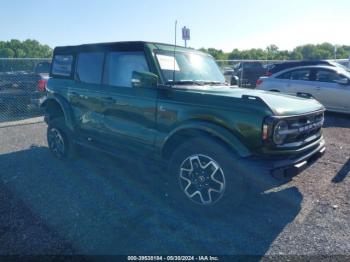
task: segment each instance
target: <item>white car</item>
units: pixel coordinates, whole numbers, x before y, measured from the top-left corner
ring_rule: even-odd
[[[310,97],[316,99],[320,102],[330,111],[346,113],[350,113],[350,73],[342,68],[322,65],[314,65],[312,66],[305,66],[290,68],[279,72],[268,77],[260,77],[257,81],[257,89],[267,90],[268,91],[281,92],[297,96]]]

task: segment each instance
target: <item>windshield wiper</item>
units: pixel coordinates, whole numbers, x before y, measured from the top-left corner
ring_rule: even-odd
[[[227,85],[227,83],[218,81],[214,81],[196,80],[179,80],[175,81],[169,80],[167,83],[167,84],[172,85],[200,85],[198,86],[210,85],[214,86],[215,85]]]
[[[180,80],[174,81],[170,80],[166,82],[166,84],[173,85],[198,85],[203,86],[204,84],[203,82],[194,80]]]
[[[203,81],[202,83],[205,85],[227,85],[227,83],[218,81]]]

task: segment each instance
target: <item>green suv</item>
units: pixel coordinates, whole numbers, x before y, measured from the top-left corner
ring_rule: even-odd
[[[206,206],[217,205],[221,203],[238,201],[243,194],[251,173],[259,173],[264,180],[261,170],[268,170],[272,174],[283,176],[306,165],[310,160],[324,152],[325,145],[322,133],[324,114],[324,107],[315,100],[290,96],[264,91],[242,89],[228,86],[225,82],[224,77],[212,57],[196,50],[164,44],[145,42],[118,42],[114,43],[90,44],[77,46],[57,47],[54,51],[49,80],[47,84],[47,95],[42,103],[45,110],[45,119],[48,124],[47,138],[50,150],[58,159],[68,159],[75,155],[77,146],[92,148],[119,156],[138,157],[158,162],[169,182],[169,192],[181,201]]]

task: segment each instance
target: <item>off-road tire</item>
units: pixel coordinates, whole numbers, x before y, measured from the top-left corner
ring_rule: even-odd
[[[203,211],[207,212],[211,211],[216,214],[219,212],[226,212],[228,208],[235,209],[242,203],[247,193],[247,185],[243,169],[240,165],[239,157],[225,146],[218,141],[209,137],[202,137],[198,138],[193,138],[181,144],[173,153],[168,166],[168,173],[169,177],[168,188],[169,197],[173,204],[181,208],[187,208],[193,211]],[[192,175],[195,181],[197,176],[191,174],[201,173],[204,168],[203,174],[200,178],[187,188],[190,182],[186,180]],[[194,192],[204,183],[204,189],[202,197],[197,192],[192,199],[190,197],[192,188]],[[194,167],[190,173],[191,167],[196,165],[200,167],[196,173]],[[212,190],[208,185],[205,189],[205,183],[213,185]],[[208,181],[198,185],[198,180],[204,181]],[[223,182],[224,189],[218,181]],[[199,161],[203,161],[199,166]]]

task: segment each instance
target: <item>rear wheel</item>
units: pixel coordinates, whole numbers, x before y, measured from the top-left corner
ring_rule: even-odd
[[[196,209],[201,210],[207,210],[209,209],[219,211],[224,207],[235,207],[239,205],[243,199],[247,191],[243,172],[239,166],[238,158],[224,146],[218,142],[210,138],[203,137],[201,138],[193,138],[179,146],[172,155],[169,166],[170,183],[169,184],[169,191],[175,204],[180,204],[181,208],[187,206],[192,210]]]
[[[49,148],[52,154],[57,158],[61,160],[72,159],[76,157],[76,147],[73,141],[71,133],[66,126],[65,121],[63,117],[59,117],[51,120],[48,125],[47,134],[47,140]]]

